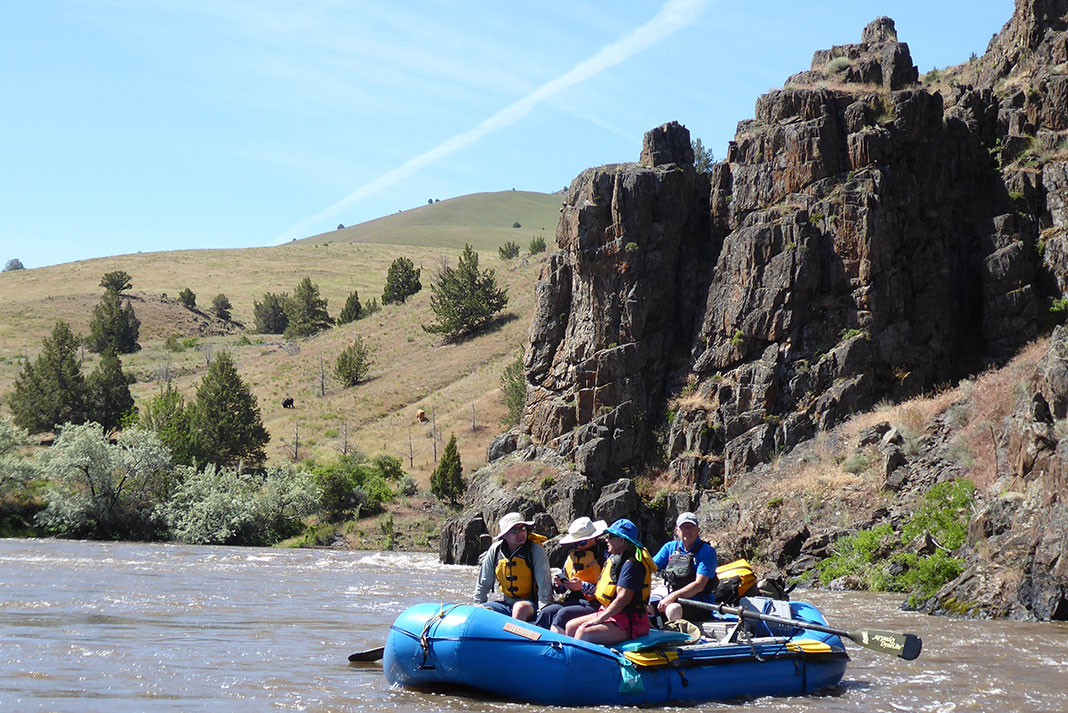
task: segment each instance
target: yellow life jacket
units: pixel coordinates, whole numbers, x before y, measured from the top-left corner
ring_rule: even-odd
[[[503,541],[497,544],[495,573],[500,591],[508,598],[536,600],[537,586],[533,571],[533,563],[532,544],[545,542],[547,537],[528,532],[527,541],[509,556],[505,556],[503,551],[504,545]]]
[[[565,579],[570,580],[576,577],[584,582],[596,584],[601,576],[602,565],[597,558],[595,549],[572,549],[566,558],[563,568]]]
[[[623,555],[612,555],[602,569],[595,594],[596,599],[604,606],[608,606],[615,598],[617,593],[617,581],[622,569],[625,559]],[[652,573],[656,571],[657,567],[647,549],[643,548],[635,559],[644,566],[645,572],[642,589],[633,596],[624,611],[643,611],[648,604],[650,595]]]

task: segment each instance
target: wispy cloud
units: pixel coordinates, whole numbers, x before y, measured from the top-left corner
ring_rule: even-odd
[[[283,233],[274,241],[275,245],[314,233],[328,219],[335,217],[344,209],[416,173],[426,166],[472,146],[485,136],[520,121],[537,106],[563,91],[585,81],[641,52],[691,23],[711,0],[668,0],[657,15],[647,22],[573,67],[568,71],[544,84],[467,131],[453,136],[434,148],[415,157],[361,186],[343,198],[316,214],[297,223]]]

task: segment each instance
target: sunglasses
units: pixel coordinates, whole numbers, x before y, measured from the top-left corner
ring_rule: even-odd
[[[510,534],[522,532],[526,532],[529,528],[525,525],[518,525],[511,528],[508,532]]]

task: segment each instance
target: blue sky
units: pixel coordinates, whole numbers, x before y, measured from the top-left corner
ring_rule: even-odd
[[[247,0],[40,0],[0,5],[0,130],[3,146],[0,180],[0,264],[17,257],[29,268],[81,259],[143,251],[264,246],[323,232],[450,197],[487,190],[559,191],[586,167],[637,159],[645,130],[678,119],[721,158],[739,120],[752,117],[755,98],[809,66],[813,50],[859,41],[863,26],[879,15],[891,16],[922,73],[979,55],[1012,14],[1013,0],[940,0],[719,2],[715,0],[602,1]]]

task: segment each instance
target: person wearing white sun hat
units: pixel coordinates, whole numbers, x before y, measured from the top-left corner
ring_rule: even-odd
[[[649,599],[651,575],[657,569],[652,557],[640,542],[636,525],[630,519],[622,518],[617,520],[605,530],[609,557],[603,569],[594,594],[601,606],[596,612],[570,620],[565,627],[567,635],[590,642],[608,645],[643,636],[650,631],[650,621],[646,609]]]
[[[525,621],[533,619],[537,608],[546,606],[552,602],[552,589],[548,559],[542,544],[547,538],[533,532],[533,521],[524,519],[519,512],[508,512],[498,522],[498,533],[488,551],[482,558],[475,595],[475,602],[506,615]],[[488,594],[495,584],[504,596],[503,601],[487,602]]]
[[[571,523],[566,534],[560,540],[559,545],[575,545],[567,554],[563,568],[563,577],[555,576],[553,584],[554,591],[564,594],[563,600],[540,609],[535,624],[562,634],[565,630],[566,624],[570,619],[593,612],[597,607],[595,596],[596,584],[599,579],[604,560],[604,550],[598,538],[607,530],[607,523],[603,520],[594,521],[584,516],[578,518]]]

